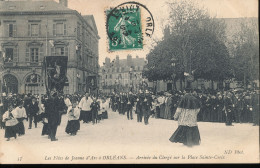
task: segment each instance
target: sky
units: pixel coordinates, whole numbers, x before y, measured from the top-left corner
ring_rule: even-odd
[[[93,15],[96,23],[100,38],[99,43],[99,56],[100,54],[99,64],[102,65],[106,57],[110,57],[112,61],[117,55],[123,59],[130,53],[133,57],[137,56],[146,58],[145,57],[153,47],[154,40],[160,40],[163,36],[163,28],[167,23],[167,19],[169,14],[169,10],[166,2],[173,0],[134,0],[146,6],[151,12],[154,18],[155,22],[155,31],[150,39],[146,38],[144,42],[145,44],[142,50],[137,50],[120,51],[112,52],[108,52],[108,41],[106,31],[106,17],[104,11],[110,7],[114,7],[124,2],[131,1],[133,0],[68,0],[68,8],[76,10],[83,15]],[[197,0],[198,4],[207,9],[209,13],[212,17],[223,18],[228,18],[251,17],[258,17],[258,0]]]

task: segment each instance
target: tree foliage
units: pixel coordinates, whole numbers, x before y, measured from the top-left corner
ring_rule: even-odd
[[[171,11],[169,19],[170,33],[165,35],[163,39],[147,56],[148,63],[147,67],[148,69],[145,73],[149,80],[164,80],[172,78],[172,73],[176,73],[176,79],[184,79],[184,72],[194,73],[195,78],[202,78],[215,81],[222,80],[228,77],[230,73],[230,66],[228,50],[225,45],[226,36],[225,35],[225,23],[219,19],[210,17],[205,9],[197,8],[193,2],[189,1],[183,1],[179,2],[168,3]],[[175,61],[175,67],[172,66],[173,58]]]
[[[241,29],[234,36],[232,44],[233,50],[232,55],[233,53],[233,61],[234,77],[239,81],[243,81],[247,83],[254,80],[259,80],[259,35],[258,28],[257,19],[252,18],[250,19],[248,18],[244,20],[246,21],[240,23],[240,25]]]

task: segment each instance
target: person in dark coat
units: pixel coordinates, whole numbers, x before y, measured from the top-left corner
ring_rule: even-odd
[[[40,111],[39,110],[38,102],[37,102],[35,97],[32,97],[32,99],[31,103],[29,103],[28,107],[28,111],[29,125],[29,129],[33,128],[32,127],[32,121],[34,121],[35,127],[36,129],[37,127],[37,122],[35,116],[36,118],[36,114]]]
[[[24,98],[24,104],[23,104],[26,111],[26,114],[28,118],[29,105],[30,105],[32,101],[32,97],[31,93],[28,93]]]
[[[59,124],[60,121],[59,106],[58,104],[59,100],[57,93],[57,92],[52,91],[49,97],[46,101],[45,106],[45,110],[47,115],[48,123],[49,139],[50,137],[51,141],[57,141],[58,139],[56,137],[57,128]]]
[[[142,103],[142,110],[144,118],[144,124],[147,125],[150,123],[148,121],[150,116],[150,111],[152,104],[151,106],[151,102],[149,98],[149,95],[145,95],[144,99]]]
[[[130,118],[132,121],[133,117],[132,111],[133,107],[133,101],[134,103],[133,98],[131,95],[128,95],[127,100],[126,107],[127,117],[128,121]]]
[[[257,92],[252,95],[252,104],[253,120],[253,126],[259,126],[259,89]]]
[[[224,122],[225,114],[224,110],[223,112],[224,105],[224,101],[221,95],[219,94],[217,97],[216,104],[217,118],[217,122]]]
[[[232,94],[228,93],[225,95],[224,102],[224,108],[226,116],[226,126],[233,126],[232,123],[232,111],[233,105],[231,97],[231,95]]]
[[[237,93],[236,95],[235,108],[235,121],[238,123],[242,123],[242,118],[241,118],[243,110],[243,102],[242,97],[241,95]]]
[[[144,99],[142,95],[140,94],[139,94],[137,99],[136,102],[136,110],[137,118],[137,122],[142,122],[143,113],[142,104]]]
[[[100,104],[98,103],[96,98],[93,98],[93,101],[90,106],[92,114],[92,124],[95,125],[93,124],[97,123],[97,118],[98,110],[100,110]]]

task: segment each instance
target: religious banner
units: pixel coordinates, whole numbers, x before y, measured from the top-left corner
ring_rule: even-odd
[[[45,66],[45,82],[47,94],[51,92],[52,91],[60,93],[63,93],[63,89],[66,81],[67,67],[67,65],[68,57],[64,56],[46,56],[44,62],[45,60],[44,68]]]
[[[87,89],[88,91],[93,90],[95,90],[97,87],[97,80],[96,76],[88,76],[86,79]]]

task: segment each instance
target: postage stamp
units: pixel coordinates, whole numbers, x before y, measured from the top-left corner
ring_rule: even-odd
[[[144,34],[149,37],[150,37],[154,30],[154,25],[153,18],[150,12],[146,7],[141,4],[134,2],[127,2],[122,4],[121,4],[114,8],[106,11],[107,19],[107,31],[109,43],[109,50],[112,51],[122,50],[141,49],[143,48],[143,38]],[[145,22],[142,22],[143,18],[141,17],[147,15],[148,12],[149,17],[146,17]],[[152,22],[150,23],[144,23],[146,22]],[[151,31],[148,34],[147,31]],[[142,28],[142,23],[144,24]],[[148,26],[149,28],[145,28]]]

